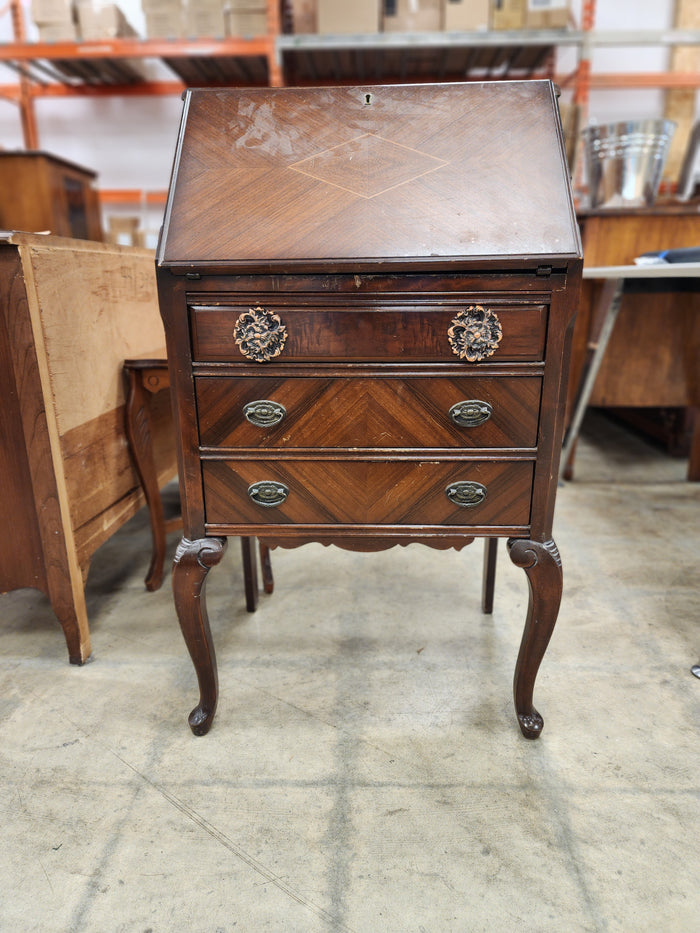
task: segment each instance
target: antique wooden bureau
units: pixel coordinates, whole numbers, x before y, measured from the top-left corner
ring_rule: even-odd
[[[515,675],[515,707],[522,733],[535,739],[543,720],[532,704],[534,681],[558,614],[563,576],[552,529],[570,338],[580,281],[581,254],[553,85],[548,81],[354,88],[191,90],[186,95],[169,196],[156,262],[179,446],[184,532],[175,560],[173,585],[178,616],[199,679],[200,701],[188,719],[196,735],[209,731],[218,698],[216,664],[203,593],[207,571],[220,561],[228,535],[253,535],[272,545],[295,546],[311,541],[368,551],[416,541],[438,548],[461,547],[477,537],[507,537],[511,559],[526,570],[531,597]]]

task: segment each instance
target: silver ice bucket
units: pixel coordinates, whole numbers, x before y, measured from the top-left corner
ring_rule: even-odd
[[[603,208],[648,206],[653,204],[657,194],[670,144],[676,124],[671,121],[660,119],[641,120],[586,127],[583,131],[584,144],[591,206]]]

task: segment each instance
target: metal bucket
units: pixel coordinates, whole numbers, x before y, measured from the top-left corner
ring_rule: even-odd
[[[659,119],[640,120],[585,127],[583,133],[591,206],[605,208],[651,206],[656,198],[671,140],[676,124],[671,121]]]

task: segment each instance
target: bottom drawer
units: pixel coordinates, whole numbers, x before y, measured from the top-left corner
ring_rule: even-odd
[[[443,461],[399,460],[391,462],[366,460],[331,461],[327,460],[209,460],[202,463],[206,521],[208,525],[352,524],[367,525],[482,525],[523,526],[529,524],[531,491],[534,465],[532,461]]]

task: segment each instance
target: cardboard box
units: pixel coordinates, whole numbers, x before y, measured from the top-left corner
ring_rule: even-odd
[[[74,20],[73,6],[71,0],[32,0],[31,7],[31,18],[33,22],[37,24],[72,23]]]
[[[128,22],[124,14],[118,6],[111,4],[93,6],[92,2],[79,2],[76,8],[77,13],[78,31],[83,40],[127,37],[136,35],[136,32]]]
[[[179,4],[144,10],[146,37],[151,38],[183,38],[185,31],[184,12]]]
[[[524,28],[525,20],[526,4],[527,0],[492,0],[491,21],[491,28],[495,30],[516,30]]]
[[[142,0],[141,6],[144,13],[159,12],[170,10],[176,11],[184,9],[182,0]]]
[[[251,37],[266,35],[268,30],[267,17],[266,10],[252,10],[248,11],[228,10],[225,13],[225,34],[228,36]]]
[[[317,13],[317,20],[318,32],[322,34],[341,34],[376,33],[380,31],[380,0],[322,0],[318,0]]]
[[[266,12],[267,6],[265,0],[225,0],[224,5],[225,10],[249,13],[262,13]],[[190,3],[199,4],[202,0],[194,0],[190,0]],[[203,0],[204,2],[211,3],[213,0]]]
[[[525,16],[525,28],[532,29],[556,29],[567,28],[569,24],[569,5],[568,0],[527,0]]]
[[[217,2],[205,5],[189,3],[185,10],[184,21],[185,35],[192,38],[203,37],[223,37],[226,33],[224,8],[219,0]]]
[[[384,0],[383,7],[383,31],[388,32],[419,32],[440,31],[442,27],[442,0]]]
[[[312,34],[317,32],[317,5],[316,0],[291,0],[291,8],[292,30],[294,34]]]
[[[65,22],[43,23],[36,23],[39,34],[39,41],[44,42],[77,41],[76,25],[73,22],[67,21]]]
[[[443,30],[448,31],[485,31],[489,29],[490,15],[490,0],[443,0]]]

